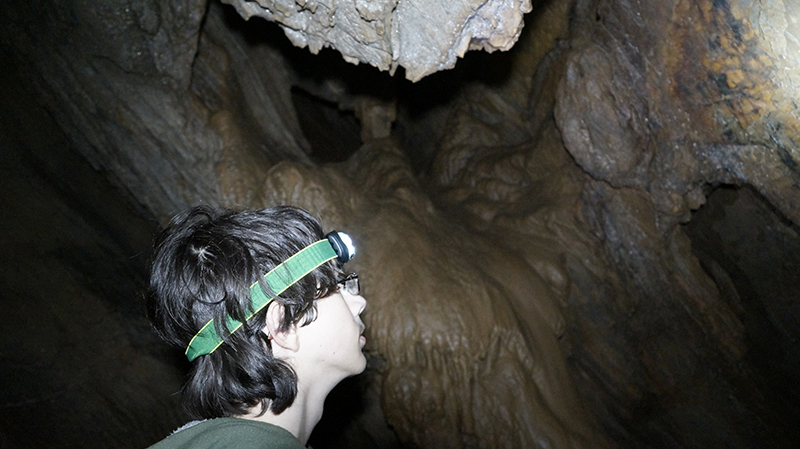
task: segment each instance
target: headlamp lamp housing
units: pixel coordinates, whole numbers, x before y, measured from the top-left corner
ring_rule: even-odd
[[[329,241],[337,255],[337,259],[339,263],[344,264],[353,258],[356,254],[356,250],[349,235],[345,233],[336,231],[332,231],[325,236]]]

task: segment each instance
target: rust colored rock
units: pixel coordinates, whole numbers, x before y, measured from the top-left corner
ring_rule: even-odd
[[[587,35],[586,42],[571,56],[560,90],[556,115],[568,149],[580,165],[596,178],[618,186],[639,186],[651,191],[661,212],[680,218],[697,205],[698,188],[704,184],[726,183],[751,185],[796,222],[800,217],[800,194],[790,186],[800,183],[798,143],[800,134],[796,102],[798,52],[797,43],[790,38],[798,32],[796,23],[787,19],[798,12],[792,2],[709,2],[674,1],[670,7],[664,5],[627,9],[614,8],[610,2],[599,2],[596,14],[603,24]]]

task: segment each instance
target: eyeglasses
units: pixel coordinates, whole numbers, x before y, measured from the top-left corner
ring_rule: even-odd
[[[337,284],[345,289],[349,294],[354,295],[360,295],[360,289],[358,277],[357,273],[351,273],[344,278],[337,281]]]

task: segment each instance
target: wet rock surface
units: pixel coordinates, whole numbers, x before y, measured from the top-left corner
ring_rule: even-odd
[[[8,77],[7,85],[24,85],[30,98],[6,95],[3,138],[14,151],[4,153],[6,194],[3,304],[17,323],[31,315],[11,304],[49,303],[43,332],[33,339],[26,326],[9,326],[3,347],[4,417],[0,434],[9,447],[45,447],[55,438],[70,446],[101,445],[141,447],[182,423],[172,393],[180,386],[183,365],[155,343],[143,318],[127,308],[145,277],[141,257],[122,264],[120,255],[146,253],[150,242],[140,231],[197,202],[252,208],[291,202],[320,215],[328,228],[347,229],[364,250],[354,262],[367,296],[369,372],[344,384],[329,403],[313,447],[794,447],[800,438],[794,424],[800,416],[797,293],[800,289],[797,91],[797,5],[787,1],[672,1],[653,4],[609,0],[535,3],[517,37],[525,2],[459,2],[447,12],[464,26],[452,28],[425,9],[442,7],[438,2],[358,1],[339,4],[341,16],[330,15],[335,2],[219,2],[58,4],[44,12],[21,0],[3,5],[4,63],[26,76]],[[491,10],[502,35],[488,46],[519,40],[509,52],[469,52],[452,70],[427,76],[415,84],[343,59],[364,61],[384,70],[399,63],[410,80],[448,66],[478,41],[467,23]],[[43,276],[37,269],[5,268],[51,266],[60,283],[69,288],[26,289]],[[48,215],[65,221],[63,238],[41,225]],[[424,52],[414,49],[424,30],[437,43]],[[90,185],[86,160],[107,178]],[[62,425],[44,426],[34,417],[67,417]],[[74,174],[88,187],[66,188]],[[68,433],[91,422],[95,433]],[[129,201],[136,206],[88,207]],[[42,143],[43,130],[61,137]],[[41,233],[58,243],[36,243]],[[14,105],[29,100],[31,113]],[[80,246],[58,240],[80,238]]]

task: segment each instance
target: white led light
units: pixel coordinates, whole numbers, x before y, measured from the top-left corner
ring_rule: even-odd
[[[356,252],[355,246],[354,246],[351,238],[347,234],[342,232],[337,232],[340,238],[347,248],[348,252],[348,260],[355,256]]]

